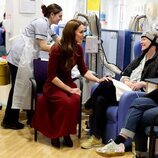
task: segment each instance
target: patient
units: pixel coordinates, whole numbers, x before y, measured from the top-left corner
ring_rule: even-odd
[[[91,135],[89,139],[84,141],[81,145],[82,148],[86,149],[101,145],[102,141],[101,139],[103,136],[104,127],[105,123],[105,111],[107,106],[112,104],[116,104],[118,102],[121,95],[128,90],[139,91],[145,91],[146,86],[146,82],[144,80],[147,78],[153,78],[158,77],[158,31],[154,29],[142,33],[141,38],[141,42],[140,40],[142,53],[140,57],[139,57],[129,64],[122,74],[121,81],[123,86],[118,86],[119,81],[113,80],[113,79],[107,82],[106,81],[99,84],[99,85],[95,90],[92,95],[85,104],[85,111],[86,111],[93,114],[90,116],[91,127],[90,128],[90,135]],[[123,88],[126,87],[125,89]]]
[[[135,99],[131,105],[131,106],[126,117],[125,125],[124,126],[121,130],[119,135],[118,135],[114,141],[111,139],[109,143],[103,147],[97,148],[96,151],[99,154],[103,156],[120,156],[125,154],[125,149],[124,145],[125,141],[129,138],[131,138],[135,140],[135,144],[136,158],[146,158],[147,156],[147,143],[148,137],[145,133],[145,128],[148,126],[150,126],[155,116],[158,115],[158,89],[157,89],[152,92],[149,99],[147,96],[146,96],[138,98]],[[152,95],[154,95],[157,97],[152,97]],[[158,124],[158,118],[157,120],[157,126]]]

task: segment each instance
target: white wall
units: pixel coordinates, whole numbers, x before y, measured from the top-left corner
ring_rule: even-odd
[[[154,18],[154,16],[157,16],[157,17],[156,21],[158,19],[158,0],[137,0],[137,3],[135,3],[135,0],[126,0],[126,18],[125,16],[126,20],[127,18],[125,28],[128,28],[128,26],[130,18],[131,17],[138,15],[144,15],[144,14],[148,16],[148,20],[149,18],[149,12],[153,12],[152,11],[155,13],[152,13],[153,19],[151,16],[150,19],[154,20],[150,23],[154,22],[155,19]]]
[[[144,15],[145,13],[145,5],[147,1],[148,0],[138,0],[136,4],[135,0],[127,0],[126,5],[127,3],[126,8],[126,18],[125,16],[126,20],[126,27],[124,28],[128,28],[128,27],[131,17],[133,17],[137,15]]]
[[[0,21],[4,20],[3,19],[3,15],[5,11],[5,0],[0,0]]]
[[[126,9],[125,11],[126,5],[126,0],[101,0],[101,12],[104,12],[106,14],[106,18],[107,24],[105,28],[108,29],[112,29],[116,30],[121,29],[124,27],[125,23],[125,13]]]
[[[68,20],[72,19],[74,15],[76,10],[80,12],[83,12],[85,9],[85,4],[86,0],[79,1],[77,0],[66,0],[68,1],[62,0],[37,0],[35,1],[36,5],[36,9],[35,13],[30,14],[22,13],[20,12],[19,7],[19,2],[22,1],[24,2],[24,0],[15,0],[13,1],[9,0],[5,0],[6,4],[6,14],[7,12],[6,18],[7,18],[5,26],[6,26],[6,47],[7,51],[9,50],[14,40],[9,40],[12,39],[21,33],[24,28],[32,19],[37,18],[41,16],[43,16],[41,12],[41,5],[44,4],[47,6],[48,5],[52,3],[56,3],[60,5],[63,9],[63,19],[61,23],[61,24],[65,24]],[[4,2],[4,0],[0,0],[0,2]],[[68,7],[69,5],[69,9]]]
[[[142,15],[146,14],[147,10],[146,8],[147,4],[150,8],[149,3],[157,3],[157,5],[151,5],[151,12],[153,11],[155,12],[151,14],[157,14],[158,17],[158,15],[158,0],[121,0],[101,0],[101,13],[102,11],[106,13],[106,18],[107,22],[106,29],[128,29],[129,25],[129,24],[131,17],[138,15]],[[153,20],[158,21],[158,18]]]
[[[20,6],[19,4],[20,0],[16,0],[12,1],[10,0],[6,0],[6,24],[5,22],[6,30],[6,46],[7,50],[9,49],[13,41],[9,40],[13,38],[18,35],[19,35],[26,25],[33,19],[42,15],[40,5],[41,7],[42,0],[36,0],[35,3],[35,13],[27,14],[29,13],[21,13],[20,10]]]
[[[86,0],[65,0],[67,1],[63,0],[43,0],[43,4],[48,5],[52,3],[55,3],[61,6],[63,10],[63,20],[59,23],[61,24],[65,24],[68,20],[72,19],[76,11],[79,11],[81,13],[82,11],[82,13],[84,12],[85,14],[86,6],[85,8]]]
[[[68,20],[72,19],[74,15],[76,10],[80,12],[81,13],[85,13],[86,11],[86,0],[66,0],[68,1],[62,0],[36,0],[36,11],[34,14],[30,14],[20,13],[19,10],[19,2],[25,0],[0,0],[0,18],[2,18],[5,9],[7,13],[7,25],[5,26],[8,26],[6,35],[7,37],[7,42],[6,40],[7,46],[7,50],[9,49],[13,41],[8,40],[19,34],[30,21],[35,18],[42,16],[41,9],[41,4],[43,4],[48,5],[52,3],[56,3],[60,5],[63,9],[63,19],[60,24],[65,24]],[[131,16],[135,16],[137,14],[144,14],[145,6],[146,2],[157,2],[157,0],[138,0],[136,4],[135,0],[101,0],[101,11],[104,11],[106,14],[107,25],[106,28],[109,29],[117,29],[115,30],[122,29],[127,29],[128,27]],[[5,8],[5,2],[6,4],[6,9]]]

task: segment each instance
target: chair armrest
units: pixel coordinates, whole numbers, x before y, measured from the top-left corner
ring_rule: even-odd
[[[81,84],[79,86],[81,91],[80,102],[80,111],[79,120],[78,124],[79,122],[78,131],[78,138],[81,138],[81,126],[82,120],[81,122],[82,116],[81,112],[82,114],[82,98],[83,84],[83,79],[81,75],[78,76],[73,78],[73,81],[79,80],[79,84]]]
[[[34,99],[36,97],[37,87],[37,86],[36,82],[34,78],[30,78],[30,79],[32,86],[32,92]]]
[[[151,124],[150,129],[150,134],[149,132],[150,137],[154,137],[153,136],[155,132],[155,128],[157,127],[158,129],[158,125],[156,125],[157,120],[158,118],[158,114],[156,115],[155,116]]]
[[[150,139],[149,140],[149,158],[150,158],[154,157],[155,153],[155,146],[156,144],[155,139],[158,138],[158,125],[157,127],[156,122],[158,118],[158,114],[156,114],[153,119],[151,123],[151,126],[146,127],[145,131],[147,135],[148,135]]]
[[[73,78],[73,81],[79,80],[79,86],[82,93],[83,87],[83,80],[81,75],[78,76]]]
[[[121,97],[118,105],[118,132],[120,131],[124,124],[126,117],[126,116],[128,112],[129,106],[130,108],[132,101],[133,103],[133,100],[137,98],[145,95],[145,92],[127,91],[129,92],[125,92]]]
[[[34,104],[34,99],[36,103],[37,93],[37,86],[36,82],[34,78],[30,78],[31,83],[32,87],[31,98],[31,110],[35,109],[34,108],[33,106]]]

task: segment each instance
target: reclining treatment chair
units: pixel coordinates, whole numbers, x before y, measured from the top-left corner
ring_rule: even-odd
[[[107,144],[110,139],[115,139],[116,137],[119,133],[121,129],[124,124],[124,121],[126,117],[128,110],[133,100],[138,97],[145,95],[145,92],[140,92],[128,91],[130,92],[126,92],[122,95],[118,104],[108,106],[105,112],[105,118],[106,122],[105,123],[104,130],[103,143],[106,144]],[[135,57],[139,55],[138,54],[140,55],[141,52],[140,47],[140,43],[136,43],[134,47],[134,53]],[[128,149],[129,148],[130,150],[132,145],[131,140],[127,140],[125,144],[127,151]],[[93,92],[98,85],[98,83],[95,83],[92,88],[91,91],[92,94]]]

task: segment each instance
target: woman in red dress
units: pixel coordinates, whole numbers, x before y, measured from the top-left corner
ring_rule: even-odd
[[[78,122],[80,109],[80,94],[81,94],[80,90],[73,81],[71,75],[71,71],[74,66],[77,65],[81,75],[91,81],[98,82],[100,83],[108,78],[104,77],[100,79],[93,75],[88,69],[84,61],[83,55],[83,51],[81,45],[82,41],[84,37],[84,30],[85,28],[83,23],[79,20],[73,19],[68,22],[64,27],[61,39],[60,44],[53,45],[50,52],[50,56],[48,64],[48,77],[44,86],[43,91],[43,95],[38,98],[36,111],[33,119],[32,126],[43,134],[51,139],[51,144],[56,147],[60,148],[60,137],[64,137],[63,141],[63,145],[70,147],[72,147],[73,143],[71,139],[70,134],[76,134],[76,126]]]

